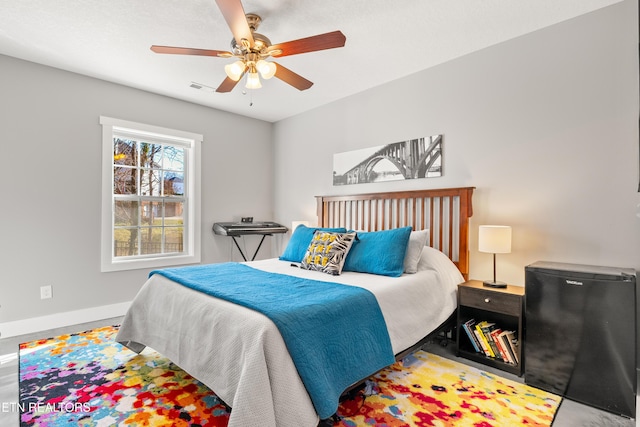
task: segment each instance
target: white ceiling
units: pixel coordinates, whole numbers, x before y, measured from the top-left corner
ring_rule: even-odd
[[[301,92],[275,78],[263,83],[263,88],[246,92],[242,82],[230,93],[215,93],[190,88],[193,81],[216,89],[225,77],[223,66],[233,60],[213,57],[154,54],[149,48],[152,44],[222,50],[230,50],[231,32],[213,0],[0,0],[0,53],[38,63],[251,117],[274,122],[419,71],[480,49],[621,1],[617,0],[255,0],[243,0],[244,11],[258,14],[264,19],[258,31],[270,38],[274,44],[340,29],[347,38],[346,47],[280,58],[278,62],[315,83],[310,89]]]

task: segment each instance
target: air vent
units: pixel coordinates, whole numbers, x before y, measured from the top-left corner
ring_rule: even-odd
[[[216,89],[212,87],[192,81],[190,85],[190,87],[195,89],[202,90],[208,92],[215,92]]]

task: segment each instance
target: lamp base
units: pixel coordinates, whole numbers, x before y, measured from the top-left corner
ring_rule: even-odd
[[[507,286],[506,282],[490,281],[488,280],[483,282],[483,286],[487,287],[500,288],[506,288]]]

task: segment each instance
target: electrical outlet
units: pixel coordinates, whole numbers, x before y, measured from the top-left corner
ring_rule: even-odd
[[[50,285],[46,285],[48,286],[42,286],[40,289],[40,293],[41,299],[47,299],[52,298],[52,286]]]

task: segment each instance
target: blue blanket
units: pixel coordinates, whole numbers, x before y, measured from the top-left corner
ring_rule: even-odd
[[[222,263],[151,271],[150,275],[159,274],[190,288],[252,309],[268,316],[277,326],[285,342],[302,380],[321,419],[328,418],[336,412],[340,395],[350,385],[395,362],[385,322],[375,296],[367,290],[358,287],[306,279],[261,271],[243,264],[233,263]]]

